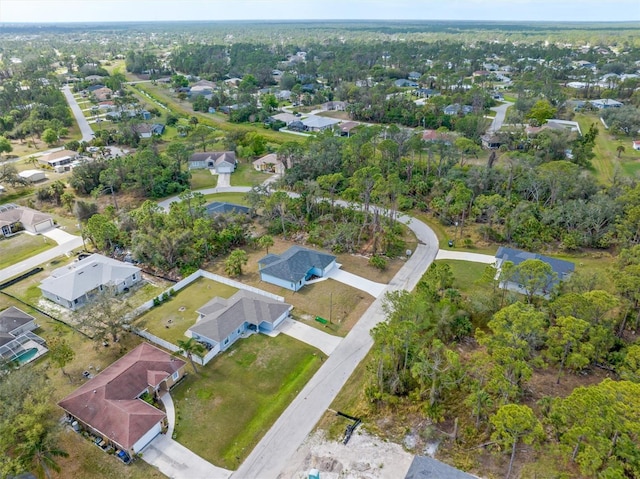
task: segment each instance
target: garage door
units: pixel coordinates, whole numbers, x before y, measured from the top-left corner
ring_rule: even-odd
[[[45,231],[53,227],[53,220],[49,219],[47,220],[42,222],[35,225],[34,228],[35,232],[39,233],[40,232]]]

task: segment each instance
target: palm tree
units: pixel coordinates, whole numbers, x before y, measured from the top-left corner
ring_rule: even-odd
[[[179,355],[184,353],[189,360],[196,374],[198,373],[197,369],[193,360],[193,354],[202,360],[205,350],[204,346],[198,342],[193,337],[186,340],[178,340],[177,345],[180,349],[173,354]]]
[[[616,149],[617,153],[617,158],[620,158],[622,153],[624,153],[626,149],[625,148],[623,145],[618,145]]]
[[[34,467],[38,477],[44,477],[51,479],[51,470],[59,473],[61,469],[57,463],[56,458],[70,456],[67,452],[57,447],[49,434],[44,434],[33,442],[30,441],[22,445],[24,452],[24,459]]]

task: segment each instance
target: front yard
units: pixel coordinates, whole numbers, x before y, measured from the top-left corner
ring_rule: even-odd
[[[196,311],[215,296],[228,298],[237,292],[236,288],[201,277],[178,292],[169,300],[153,308],[136,319],[134,323],[137,328],[148,331],[150,333],[174,344],[179,340],[186,340],[184,334],[190,327],[194,325],[198,315]],[[156,295],[162,292],[157,290]]]
[[[197,454],[216,465],[229,469],[236,469],[284,410],[321,365],[320,353],[310,346],[282,334],[274,338],[257,334],[237,342],[226,352],[218,356],[206,366],[199,368],[199,375],[191,374],[172,394],[176,407],[176,440]]]
[[[9,238],[0,239],[0,269],[10,266],[49,249],[57,245],[54,241],[43,236],[36,236],[25,233],[21,233],[17,235]]]

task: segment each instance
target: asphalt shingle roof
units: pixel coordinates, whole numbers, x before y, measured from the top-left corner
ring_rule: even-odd
[[[416,456],[413,461],[404,479],[477,479],[477,478],[462,471],[430,457]]]
[[[305,248],[300,246],[293,246],[280,256],[271,254],[264,257],[258,262],[260,266],[260,272],[283,280],[295,282],[304,279],[309,271],[313,268],[324,269],[337,258],[335,256]]]

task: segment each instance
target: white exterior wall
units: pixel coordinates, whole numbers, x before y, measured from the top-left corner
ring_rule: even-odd
[[[139,452],[154,439],[157,435],[161,433],[161,423],[159,422],[155,425],[146,433],[132,446],[132,451],[134,455]]]

